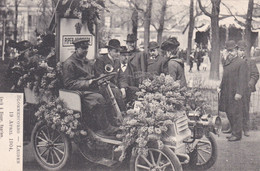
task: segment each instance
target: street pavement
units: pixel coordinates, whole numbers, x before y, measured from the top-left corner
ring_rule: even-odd
[[[228,142],[226,138],[226,134],[221,134],[219,137],[215,136],[217,142],[218,150],[218,157],[216,163],[208,171],[260,171],[260,130],[256,131],[250,131],[250,137],[243,137],[241,141],[232,142]],[[112,170],[106,167],[94,164],[87,161],[80,157],[80,155],[75,146],[73,148],[74,150],[72,156],[72,160],[69,164],[64,170],[93,171],[103,171]],[[34,158],[31,144],[24,146],[24,171],[32,171],[43,170],[37,163]],[[124,166],[115,170],[119,171],[123,171],[127,170],[128,166]],[[189,171],[188,169],[183,171]]]

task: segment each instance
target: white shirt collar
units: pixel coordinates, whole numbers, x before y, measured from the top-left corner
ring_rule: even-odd
[[[108,53],[108,58],[113,61],[114,61],[112,56],[109,54]]]

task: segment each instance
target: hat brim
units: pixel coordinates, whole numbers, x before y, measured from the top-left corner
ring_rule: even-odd
[[[106,46],[106,48],[112,49],[116,49],[121,51],[121,47],[110,46]]]
[[[153,46],[155,47],[151,47],[147,48],[150,50],[157,49],[160,47],[158,46]]]

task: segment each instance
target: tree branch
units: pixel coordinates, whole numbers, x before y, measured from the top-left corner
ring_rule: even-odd
[[[202,5],[201,2],[201,0],[198,0],[199,6],[201,10],[206,16],[211,17],[212,17],[212,14],[211,14],[207,11],[206,10]]]
[[[228,10],[230,14],[235,20],[236,22],[242,26],[246,26],[246,24],[238,20],[236,16],[234,15],[230,9],[225,3],[221,2]]]
[[[151,25],[156,29],[154,30],[158,31],[158,29],[154,23],[151,23]]]
[[[137,3],[135,2],[132,1],[134,0],[130,0],[129,3],[133,3],[131,4],[134,5],[134,8],[139,11],[143,13],[145,12],[145,10],[139,7]]]

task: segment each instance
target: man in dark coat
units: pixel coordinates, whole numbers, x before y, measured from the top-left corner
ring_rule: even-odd
[[[150,74],[160,75],[162,69],[161,66],[162,68],[162,63],[163,63],[165,59],[160,55],[159,48],[160,47],[157,42],[153,41],[149,43],[148,48],[149,52],[148,50],[148,55],[146,61],[147,59],[147,72]]]
[[[115,85],[111,85],[112,90],[119,106],[122,112],[126,110],[123,100],[126,96],[126,89],[128,86],[126,79],[120,68],[121,67],[119,57],[121,48],[119,40],[115,39],[111,39],[108,44],[108,54],[102,56],[97,58],[95,64],[94,63],[95,76],[98,77],[103,74],[107,74],[108,73],[106,69],[104,68],[108,68],[108,67],[112,69],[112,72],[117,72],[117,75],[110,81]]]
[[[86,57],[88,51],[89,41],[90,40],[84,39],[74,41],[75,48],[75,52],[63,63],[63,79],[64,87],[67,89],[80,91],[83,103],[83,119],[87,122],[88,126],[94,130],[106,130],[103,132],[109,134],[113,132],[114,128],[108,121],[105,110],[105,106],[106,102],[104,98],[93,85],[94,72],[92,63]],[[94,123],[93,121],[94,118]]]
[[[259,72],[257,67],[255,61],[245,57],[246,43],[245,41],[241,40],[237,42],[238,48],[238,56],[246,61],[248,65],[249,70],[248,75],[249,82],[248,83],[248,87],[250,92],[246,98],[246,102],[244,103],[243,112],[243,128],[244,134],[245,136],[249,136],[249,107],[251,92],[255,92],[256,91],[256,87],[255,86],[257,82],[259,79]]]
[[[134,34],[128,34],[127,36],[126,43],[126,47],[129,54],[129,56],[128,60],[135,69],[134,73],[136,78],[137,78],[138,83],[142,83],[140,82],[142,81],[144,76],[147,71],[147,62],[146,58],[147,58],[145,53],[137,49],[136,45],[136,41],[138,40]]]
[[[220,97],[219,110],[225,112],[226,112],[228,119],[230,123],[232,132],[231,136],[227,137],[229,141],[239,141],[242,137],[243,112],[243,108],[248,92],[248,76],[247,78],[248,71],[248,67],[246,61],[238,57],[236,50],[236,43],[232,40],[227,42],[226,43],[226,48],[227,52],[225,56],[224,55],[223,66],[224,68],[222,80],[220,86]]]
[[[120,55],[120,69],[121,73],[123,73],[126,79],[128,86],[126,89],[126,103],[134,101],[136,97],[135,94],[139,89],[139,81],[135,74],[137,70],[136,68],[129,60],[131,56],[131,54],[127,49],[126,47],[122,47]]]
[[[164,62],[163,64],[162,62],[162,69],[161,73],[168,74],[172,76],[175,81],[178,80],[180,80],[180,86],[182,87],[187,86],[187,84],[184,69],[184,63],[183,59],[180,58],[179,53],[178,46],[180,45],[176,38],[175,37],[171,37],[166,40],[166,41],[162,43],[161,48],[161,49],[165,51],[165,55],[166,55]]]

